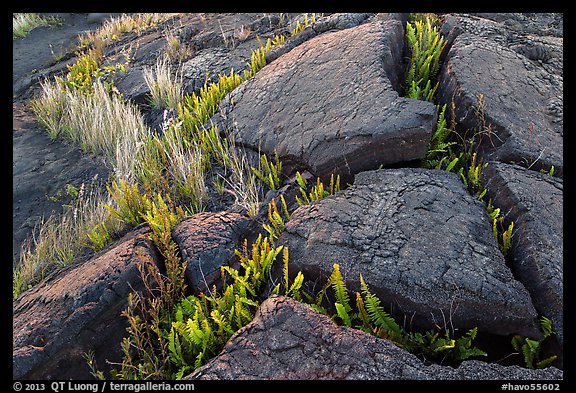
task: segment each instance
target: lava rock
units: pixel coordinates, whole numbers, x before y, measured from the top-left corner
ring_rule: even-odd
[[[532,370],[514,366],[507,367],[476,361],[465,361],[456,369],[435,364],[425,365],[415,356],[387,341],[356,329],[338,326],[329,318],[290,298],[275,296],[263,302],[253,321],[232,336],[220,354],[185,378],[189,380],[236,380],[241,379],[274,380],[333,380],[337,379],[356,380],[453,380],[476,379],[562,379],[563,372],[553,367],[541,370]]]
[[[444,326],[450,321],[453,326],[460,328],[477,328],[481,331],[502,335],[517,333],[538,337],[540,334],[536,324],[536,312],[526,289],[513,277],[493,237],[490,220],[483,204],[469,194],[456,174],[437,170],[407,168],[375,170],[358,174],[354,185],[332,196],[299,208],[291,216],[278,242],[289,248],[291,275],[300,270],[309,281],[323,283],[333,271],[333,264],[338,263],[347,287],[352,291],[360,291],[359,278],[361,273],[370,288],[397,317],[421,329],[430,329],[434,323]]]
[[[105,370],[106,361],[121,362],[122,356],[120,343],[126,334],[127,321],[120,313],[127,307],[128,295],[133,290],[143,289],[143,285],[138,267],[139,263],[160,265],[160,255],[148,239],[148,228],[144,227],[127,235],[114,245],[88,261],[59,272],[20,296],[14,302],[13,329],[13,379],[91,379],[91,373],[83,354],[93,351],[96,361]]]
[[[451,45],[439,75],[438,100],[450,106],[453,101],[455,105],[454,114],[462,130],[475,130],[484,132],[483,148],[488,160],[516,163],[537,170],[555,167],[557,175],[561,176],[563,171],[563,105],[562,38],[524,37],[505,25],[491,20],[461,16],[449,16],[444,28]]]
[[[402,72],[403,26],[399,21],[392,19],[364,24],[347,29],[318,35],[306,41],[267,65],[252,78],[230,93],[220,106],[221,112],[218,116],[225,130],[233,135],[236,143],[271,156],[276,150],[287,174],[295,166],[299,170],[308,169],[316,176],[327,177],[331,173],[340,174],[345,181],[360,171],[423,158],[427,148],[436,119],[436,108],[432,103],[399,97],[399,76]]]
[[[180,223],[173,229],[173,237],[180,249],[183,260],[186,264],[186,279],[190,289],[196,293],[210,291],[213,285],[220,276],[220,267],[228,264],[235,254],[234,250],[240,246],[243,239],[244,232],[251,220],[247,217],[236,213],[222,212],[213,213],[204,212],[193,215]]]
[[[493,203],[506,213],[506,223],[514,222],[514,230],[512,235],[511,262],[516,275],[530,293],[535,307],[543,315],[551,319],[559,341],[563,343],[563,180],[515,165],[494,162],[490,162],[483,172],[483,181],[488,190],[487,197],[493,199]]]

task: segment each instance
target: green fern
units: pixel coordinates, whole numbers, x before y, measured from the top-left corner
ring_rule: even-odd
[[[272,190],[276,190],[280,188],[281,184],[281,176],[282,164],[275,149],[274,149],[274,162],[268,160],[267,156],[265,154],[260,157],[260,170],[254,167],[250,167],[255,175]]]
[[[431,17],[426,16],[425,20],[416,20],[412,23],[407,21],[406,30],[406,37],[411,53],[411,57],[406,80],[406,96],[415,99],[423,99],[431,102],[438,86],[438,82],[432,87],[432,81],[436,76],[439,70],[439,61],[440,55],[446,44],[444,39],[439,33],[437,27],[433,25],[433,21]]]
[[[538,319],[539,326],[543,335],[542,339],[537,340],[517,335],[513,336],[511,343],[513,347],[518,353],[522,354],[526,367],[531,369],[538,368],[544,368],[550,365],[557,358],[557,354],[544,359],[540,359],[541,353],[541,344],[549,337],[556,334],[553,329],[551,320],[543,316]]]
[[[93,229],[88,232],[87,235],[91,243],[91,248],[96,252],[101,250],[113,240],[108,229],[105,222],[100,222],[102,223],[96,225]]]
[[[402,333],[402,329],[390,315],[384,311],[384,309],[380,304],[380,299],[370,292],[368,287],[361,274],[360,279],[361,290],[364,296],[364,304],[371,321],[374,325],[380,329],[380,333],[389,338],[393,341],[398,340],[401,344],[402,340],[401,337]]]
[[[425,160],[425,166],[428,168],[432,168],[441,169],[444,162],[454,155],[452,151],[452,146],[457,144],[454,142],[447,142],[448,137],[452,131],[452,129],[447,127],[446,112],[447,105],[445,104],[440,111],[440,105],[437,106],[438,116],[437,124],[428,147]],[[449,173],[459,161],[459,157],[454,157],[445,169]],[[442,156],[440,160],[437,158],[440,154]]]
[[[350,305],[350,298],[347,289],[340,272],[338,264],[333,264],[333,272],[329,278],[326,285],[330,286],[333,290],[335,295],[335,303],[334,303],[337,314],[343,322],[345,326],[352,326],[352,323],[350,315],[352,311],[352,307]]]
[[[113,181],[111,187],[107,185],[107,190],[115,202],[117,207],[110,205],[104,205],[112,214],[122,221],[132,226],[135,226],[141,223],[143,219],[142,215],[151,209],[151,202],[147,194],[141,194],[136,183],[131,185],[126,181],[120,178],[119,182]]]
[[[331,176],[328,190],[325,189],[324,186],[319,177],[316,179],[316,183],[308,193],[308,184],[305,178],[298,172],[296,174],[296,179],[302,198],[296,196],[297,203],[301,206],[309,204],[313,201],[320,200],[330,195],[334,195],[336,192],[340,191],[340,178],[339,174],[335,179],[333,173]]]
[[[270,239],[274,240],[278,239],[283,232],[286,222],[290,217],[285,199],[282,194],[280,196],[284,218],[279,211],[274,198],[271,201],[268,206],[268,216],[269,224],[263,224],[263,229],[265,229],[269,234]]]
[[[302,301],[302,297],[300,291],[304,280],[304,276],[300,270],[290,285],[288,264],[289,260],[289,255],[288,248],[283,248],[283,277],[284,295],[292,298],[299,301]],[[275,292],[277,295],[279,292],[279,283]]]
[[[487,353],[475,347],[472,347],[472,341],[476,338],[477,332],[477,328],[475,327],[467,332],[465,335],[457,339],[456,338],[456,342],[455,349],[452,356],[455,360],[459,361],[468,359],[472,357],[487,356]]]

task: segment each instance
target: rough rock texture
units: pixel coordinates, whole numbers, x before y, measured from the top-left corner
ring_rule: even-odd
[[[363,276],[371,289],[381,298],[384,305],[417,326],[428,330],[434,322],[443,325],[450,319],[458,328],[470,328],[477,326],[479,330],[504,335],[514,333],[539,336],[535,323],[536,313],[526,290],[511,274],[493,237],[488,216],[483,205],[469,194],[455,174],[443,171],[419,169],[384,169],[357,174],[354,185],[336,195],[297,209],[292,215],[279,242],[289,247],[291,269],[295,272],[301,269],[306,277],[321,277],[325,280],[332,272],[334,263],[338,263],[349,289],[359,291],[359,274]]]
[[[443,30],[452,44],[440,72],[438,94],[438,100],[447,104],[455,100],[457,121],[463,130],[477,128],[480,122],[477,113],[479,94],[485,97],[484,119],[496,135],[485,139],[490,159],[506,162],[514,162],[536,170],[547,169],[554,165],[559,176],[563,172],[563,72],[562,37],[533,36],[510,29],[503,23],[471,16],[447,15]]]
[[[501,210],[506,213],[506,220],[514,222],[514,228],[511,255],[513,267],[515,274],[531,294],[534,305],[539,312],[551,319],[559,340],[563,343],[563,180],[513,165],[491,162],[484,171],[484,182],[489,191],[488,195]]]
[[[476,339],[490,343],[490,358],[520,363],[521,355],[511,356],[509,333],[537,337],[536,312],[552,317],[562,345],[562,181],[537,174],[555,164],[557,176],[562,176],[563,76],[562,14],[516,14],[442,15],[448,43],[438,93],[441,102],[454,103],[460,132],[478,126],[475,110],[478,93],[486,96],[485,119],[494,135],[482,145],[485,160],[514,161],[534,172],[494,163],[485,172],[490,195],[508,218],[515,221],[514,245],[507,266],[493,239],[485,207],[468,194],[454,174],[420,169],[392,169],[360,173],[380,166],[414,166],[424,156],[436,118],[434,104],[400,98],[408,54],[403,33],[407,14],[330,14],[268,53],[266,67],[226,98],[214,119],[223,126],[219,131],[233,133],[240,148],[247,147],[247,167],[258,165],[259,152],[270,154],[277,148],[287,176],[298,170],[311,182],[334,171],[355,185],[336,195],[297,210],[279,242],[290,247],[290,273],[305,272],[307,290],[320,289],[337,262],[349,289],[358,290],[360,272],[385,306],[407,330],[431,328],[432,323],[464,330],[478,326],[483,333]],[[222,353],[189,377],[203,379],[557,379],[564,377],[558,369],[533,370],[469,360],[457,368],[430,365],[383,340],[352,329],[336,326],[331,320],[290,299],[277,297],[264,301],[254,321],[233,336]],[[99,368],[121,361],[120,340],[126,333],[125,319],[120,314],[132,289],[141,290],[137,262],[161,263],[143,230],[138,230],[90,260],[64,269],[25,293],[13,303],[13,377],[20,379],[91,379],[83,354],[94,350]],[[58,141],[49,144],[21,105],[39,90],[39,81],[67,71],[66,66],[77,60],[71,26],[75,32],[98,27],[104,14],[67,14],[65,27],[36,29],[28,38],[14,41],[13,82],[14,102],[13,162],[14,191],[14,238],[23,237],[42,215],[63,202],[45,201],[69,183],[78,186],[98,173],[102,180],[108,172],[90,157],[81,160]],[[174,34],[189,51],[183,58],[170,61],[173,73],[180,69],[185,92],[197,91],[207,81],[216,81],[219,74],[246,69],[251,49],[280,33],[288,35],[295,26],[296,14],[182,14],[145,32],[123,34],[104,49],[106,64],[124,62],[130,57],[128,72],[114,81],[123,98],[137,102],[152,132],[161,130],[164,122],[177,117],[175,111],[150,108],[142,69],[153,66],[169,49],[167,34]],[[208,210],[182,222],[173,233],[188,267],[189,285],[197,292],[216,282],[220,265],[231,263],[238,241],[256,236],[266,218],[268,201],[283,194],[292,208],[299,190],[292,176],[280,190],[270,190],[261,200],[259,212],[250,220],[236,213],[246,212],[228,191],[219,196],[210,179],[233,179],[229,170],[215,164],[207,175]],[[543,348],[546,356],[558,353],[556,340]],[[274,271],[270,282],[277,283],[279,271]]]
[[[272,297],[263,302],[253,321],[233,335],[219,355],[184,379],[217,379],[222,380],[253,379],[337,379],[360,380],[378,379],[383,380],[427,380],[504,379],[508,380],[523,379],[563,379],[563,372],[553,367],[542,370],[531,370],[515,366],[507,367],[475,361],[465,361],[456,369],[433,364],[426,366],[418,358],[387,341],[358,330],[338,326],[327,317],[296,301],[283,297]]]
[[[206,82],[217,82],[220,74],[229,74],[231,69],[240,73],[248,67],[252,50],[258,47],[256,34],[265,42],[279,22],[278,17],[273,15],[265,16],[261,14],[186,14],[179,17],[178,25],[168,22],[164,24],[165,34],[147,34],[134,40],[136,44],[131,55],[131,63],[138,65],[128,68],[126,74],[118,76],[115,85],[125,98],[130,99],[140,104],[146,104],[150,90],[145,81],[143,73],[144,68],[154,68],[157,58],[161,58],[171,49],[167,38],[168,34],[176,38],[180,44],[183,57],[179,59],[175,58],[170,61],[172,75],[179,77],[184,93],[198,92]],[[127,50],[120,45],[117,53]]]
[[[332,172],[347,176],[370,168],[423,158],[428,144],[436,116],[435,106],[431,103],[403,98],[398,95],[401,68],[404,29],[398,20],[368,23],[348,29],[319,35],[308,40],[266,66],[252,78],[231,93],[221,104],[220,118],[224,123],[224,128],[234,135],[236,142],[271,156],[276,149],[288,172],[295,164],[300,168],[305,167],[318,176],[325,176]]]
[[[205,212],[196,214],[182,221],[173,231],[173,237],[178,245],[182,255],[182,259],[186,262],[186,278],[190,289],[197,293],[201,291],[205,292],[210,289],[220,275],[220,266],[228,265],[231,258],[235,255],[234,251],[239,245],[243,239],[244,231],[250,222],[249,218],[236,213],[222,212],[213,213]]]
[[[105,367],[106,359],[117,362],[121,360],[120,345],[122,337],[126,334],[126,319],[119,314],[126,308],[128,295],[134,289],[142,287],[137,263],[158,263],[159,257],[145,234],[148,229],[142,229],[125,236],[114,246],[90,260],[61,272],[21,295],[14,303],[13,314],[13,379],[91,379],[90,370],[83,355],[92,350],[100,367]]]
[[[267,64],[275,60],[280,56],[288,52],[304,42],[317,35],[332,30],[340,30],[354,27],[364,22],[365,20],[374,15],[367,13],[335,13],[317,21],[315,24],[312,24],[304,28],[304,30],[294,36],[288,37],[283,45],[272,48],[266,56],[266,62]],[[382,19],[391,18],[393,17],[389,15],[383,15]]]

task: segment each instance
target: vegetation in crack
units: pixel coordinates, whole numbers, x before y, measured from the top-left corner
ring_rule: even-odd
[[[437,105],[438,120],[422,164],[424,168],[439,169],[456,173],[470,193],[483,203],[489,216],[495,241],[503,255],[507,258],[512,248],[512,240],[514,232],[514,222],[506,218],[499,207],[494,206],[492,199],[486,199],[487,190],[482,181],[482,171],[488,166],[478,154],[478,150],[484,139],[490,139],[495,135],[485,116],[486,98],[483,94],[479,94],[473,109],[479,124],[477,128],[460,133],[456,131],[457,127],[454,101],[451,102],[450,110],[447,114],[448,104]],[[438,31],[442,22],[433,14],[410,14],[405,33],[412,56],[406,80],[406,97],[434,102],[434,94],[439,84],[432,83],[440,68],[439,58],[446,45],[445,41]],[[522,353],[527,367],[532,368],[537,364],[543,367],[550,364],[556,357],[552,356],[541,361],[538,357],[541,341],[516,336],[512,341],[514,349]],[[545,319],[538,319],[545,338],[550,336],[551,328]],[[423,336],[419,337],[415,340],[421,342],[425,337],[429,339],[438,337],[430,332]],[[468,345],[475,336],[476,332],[471,330],[468,334]],[[458,353],[467,354],[467,350],[457,349]],[[548,174],[553,175],[553,167]],[[448,333],[445,338],[450,340]],[[468,348],[474,353],[475,349]]]
[[[521,354],[524,360],[526,367],[531,369],[538,368],[544,368],[550,365],[557,357],[557,355],[553,355],[546,358],[542,358],[541,351],[541,347],[543,342],[553,335],[556,334],[553,329],[551,320],[544,316],[540,316],[538,319],[538,323],[543,337],[538,340],[517,335],[514,335],[511,341],[512,346],[517,352]]]
[[[406,37],[411,54],[408,70],[405,82],[405,96],[409,98],[418,99],[423,99],[427,101],[432,101],[435,93],[438,86],[438,82],[433,85],[433,81],[436,77],[440,68],[440,56],[447,43],[439,33],[437,25],[440,23],[438,19],[427,14],[424,18],[420,15],[415,14],[411,14],[410,20],[406,24]]]
[[[115,74],[126,71],[131,57],[125,54],[126,62],[102,67],[105,48],[125,33],[134,32],[139,33],[175,16],[175,14],[137,14],[110,19],[97,31],[81,35],[77,61],[68,67],[68,73],[63,76],[56,76],[54,83],[44,80],[41,95],[31,102],[31,108],[52,139],[63,137],[77,143],[84,151],[105,157],[113,171],[108,189],[115,192],[98,194],[95,200],[83,205],[81,226],[78,221],[78,208],[74,212],[74,221],[67,216],[55,217],[40,223],[41,229],[37,237],[29,240],[23,247],[22,257],[13,272],[13,297],[17,298],[21,292],[32,287],[50,272],[71,262],[83,249],[101,250],[129,226],[141,221],[142,209],[130,212],[131,207],[115,205],[119,202],[131,203],[141,199],[154,200],[157,195],[168,196],[190,214],[205,209],[208,197],[206,178],[214,163],[224,166],[224,177],[215,177],[214,187],[233,196],[235,202],[253,216],[259,211],[262,190],[241,149],[236,148],[232,137],[222,138],[216,125],[204,126],[216,112],[221,99],[245,80],[251,77],[266,64],[265,56],[271,48],[284,42],[284,36],[277,36],[262,43],[258,37],[259,48],[252,51],[251,59],[242,75],[231,70],[229,75],[221,75],[217,83],[206,83],[199,93],[179,97],[178,80],[170,78],[166,72],[166,62],[159,62],[154,72],[149,72],[147,81],[154,92],[155,106],[178,107],[178,119],[168,119],[161,135],[152,134],[147,128],[137,107],[123,99],[113,84]],[[311,24],[316,19],[316,15],[306,19],[304,25]]]
[[[481,177],[482,171],[488,164],[478,157],[477,150],[483,139],[492,137],[491,127],[485,119],[484,111],[486,103],[485,96],[481,94],[478,98],[474,110],[480,125],[469,138],[467,135],[461,136],[456,130],[455,102],[451,102],[451,120],[448,126],[447,113],[447,104],[437,106],[438,119],[422,164],[426,168],[442,169],[451,172],[455,172],[472,194],[484,203],[491,220],[494,237],[500,249],[505,256],[511,248],[512,232],[515,224],[511,221],[506,227],[500,209],[493,206],[492,200],[484,200],[487,190],[482,184]],[[406,37],[411,53],[410,63],[406,79],[406,97],[434,102],[435,94],[439,82],[432,84],[440,69],[440,57],[447,43],[439,32],[441,20],[433,14],[410,14],[406,29]]]
[[[337,175],[335,179],[333,174],[331,174],[330,182],[327,190],[319,177],[317,177],[316,184],[309,189],[307,180],[298,172],[296,174],[296,180],[299,186],[301,197],[296,196],[297,203],[301,206],[309,204],[313,201],[320,200],[330,195],[333,195],[340,190],[340,175]]]
[[[389,340],[398,346],[424,359],[431,360],[441,363],[449,362],[453,364],[473,357],[486,356],[486,352],[472,345],[477,333],[477,328],[471,329],[460,337],[456,337],[456,331],[441,327],[421,333],[416,331],[410,332],[405,331],[381,305],[381,300],[369,290],[368,286],[361,274],[359,278],[361,291],[355,293],[355,302],[351,301],[350,295],[341,275],[338,264],[333,264],[333,272],[322,289],[318,294],[315,303],[309,305],[314,309],[330,317],[338,323],[348,327],[356,328],[381,338]],[[321,304],[327,296],[328,289],[331,289],[334,302],[328,302],[330,309],[334,310],[332,314]]]
[[[252,170],[257,177],[272,190],[276,190],[280,188],[282,182],[281,179],[282,162],[280,161],[276,149],[274,152],[274,161],[268,160],[266,153],[260,156],[260,168],[251,167]]]

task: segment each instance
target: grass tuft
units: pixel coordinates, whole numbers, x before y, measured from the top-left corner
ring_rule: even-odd
[[[181,101],[183,96],[182,77],[177,71],[173,77],[167,57],[158,58],[154,68],[145,68],[143,72],[145,81],[149,88],[151,97],[150,102],[153,108],[164,108],[176,110]]]
[[[61,20],[55,17],[43,17],[36,13],[14,13],[13,16],[13,40],[19,38],[23,38],[27,36],[33,28],[44,26],[57,26],[62,24]]]

